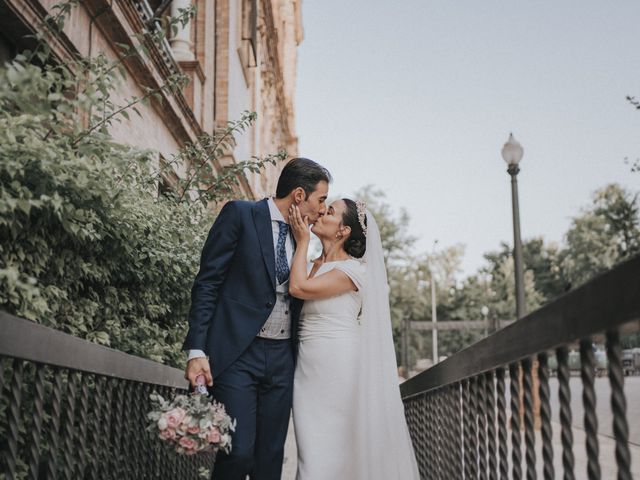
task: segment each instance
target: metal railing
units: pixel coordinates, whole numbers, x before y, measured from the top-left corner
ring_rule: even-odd
[[[49,328],[0,312],[0,478],[59,479],[96,479],[197,478],[200,467],[212,468],[214,457],[208,454],[185,457],[172,452],[146,430],[147,423],[146,414],[151,409],[149,394],[154,390],[167,398],[188,388],[182,371],[91,343]]]
[[[596,408],[594,343],[603,342],[606,346],[610,407],[606,416],[611,418],[615,457],[614,468],[620,480],[632,478],[629,431],[620,340],[620,333],[639,330],[640,322],[640,257],[635,257],[617,267],[405,382],[401,386],[406,414],[422,479],[506,479],[565,478],[603,479],[600,460],[598,412],[602,412],[603,402]],[[574,445],[575,428],[571,399],[572,388],[579,380],[581,389],[584,433],[585,447]],[[569,350],[572,346],[578,348],[580,357],[580,378],[570,379]],[[548,364],[551,357],[558,372],[551,390]],[[574,454],[584,447],[580,459]],[[555,402],[552,413],[552,396]]]

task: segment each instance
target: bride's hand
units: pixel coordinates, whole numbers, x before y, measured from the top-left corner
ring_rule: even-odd
[[[307,215],[303,219],[297,206],[291,205],[289,213],[289,223],[291,231],[297,243],[305,242],[309,242],[310,238],[309,221]]]

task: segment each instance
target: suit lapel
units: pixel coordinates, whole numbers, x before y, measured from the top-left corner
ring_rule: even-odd
[[[263,259],[274,289],[276,288],[275,279],[275,258],[272,227],[270,214],[268,204],[266,199],[256,202],[254,209],[254,221],[259,241]]]

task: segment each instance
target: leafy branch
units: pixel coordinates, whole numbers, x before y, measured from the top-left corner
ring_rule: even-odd
[[[182,202],[190,190],[195,180],[206,176],[210,171],[213,160],[223,156],[226,150],[235,145],[235,140],[234,133],[243,132],[252,125],[257,117],[256,112],[248,112],[244,111],[240,119],[234,122],[228,122],[226,128],[216,130],[213,136],[205,134],[199,139],[199,145],[191,145],[184,150],[186,158],[181,159],[195,165],[185,182],[181,186],[181,193],[178,201]]]
[[[106,109],[103,110],[104,115],[100,120],[85,130],[73,141],[73,145],[77,145],[80,141],[91,134],[95,131],[110,125],[112,120],[120,115],[129,118],[127,111],[134,108],[137,104],[145,102],[152,97],[161,100],[160,92],[167,90],[172,90],[180,86],[184,86],[186,78],[183,74],[176,74],[169,77],[163,86],[153,89],[149,89],[145,95],[141,97],[133,96],[123,105],[118,106],[112,111],[106,114]]]

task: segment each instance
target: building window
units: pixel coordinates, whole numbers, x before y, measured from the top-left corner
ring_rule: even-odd
[[[242,23],[241,28],[242,50],[244,50],[244,66],[251,67],[257,66],[257,29],[258,5],[257,0],[242,0]]]

